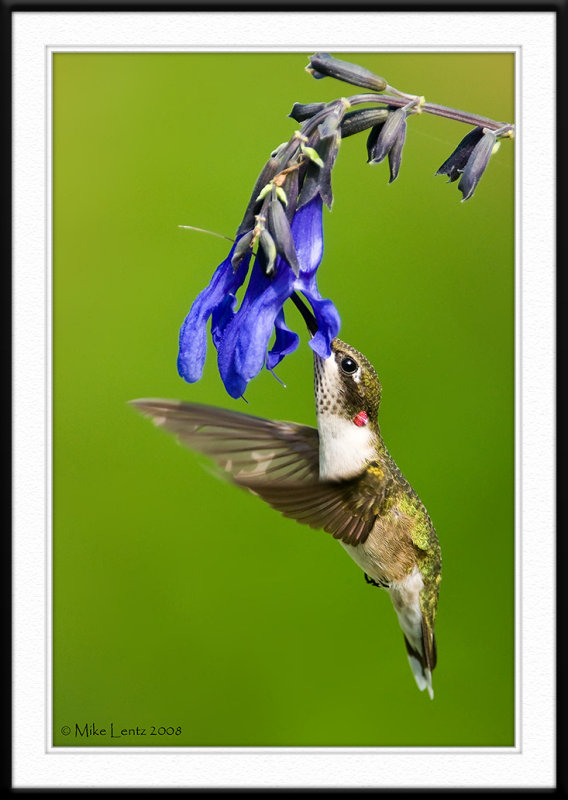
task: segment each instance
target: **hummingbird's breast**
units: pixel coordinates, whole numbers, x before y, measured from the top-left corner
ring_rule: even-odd
[[[358,427],[350,420],[337,415],[323,412],[317,415],[319,438],[319,456],[320,480],[340,480],[350,478],[360,474],[373,459],[376,449],[375,437],[371,429],[367,427]]]
[[[367,575],[375,580],[388,586],[405,580],[413,572],[417,565],[416,552],[412,540],[410,530],[413,521],[393,505],[385,514],[378,516],[371,532],[365,542],[356,546],[341,543],[345,550]]]

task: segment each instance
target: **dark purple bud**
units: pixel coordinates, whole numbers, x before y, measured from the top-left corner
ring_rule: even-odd
[[[318,127],[318,131],[322,140],[330,137],[335,136],[344,117],[346,109],[346,105],[345,101],[340,101],[331,106],[329,111],[322,122]]]
[[[231,259],[231,263],[233,270],[237,269],[240,263],[252,246],[255,231],[252,229],[239,239],[236,245]]]
[[[395,145],[402,150],[406,133],[406,119],[408,114],[408,110],[404,108],[399,108],[395,111],[391,111],[379,132],[376,142],[372,149],[369,163],[380,163],[388,154]]]
[[[321,139],[323,140],[336,135],[338,129],[340,125],[342,115],[339,109],[335,109],[334,111],[327,115],[322,123],[318,127]]]
[[[402,150],[404,145],[406,132],[406,122],[404,128],[395,141],[388,154],[388,158],[390,173],[390,177],[389,184],[393,182],[397,177],[399,172],[402,156]]]
[[[294,242],[289,223],[284,210],[279,200],[273,197],[268,206],[268,229],[274,241],[277,251],[283,256],[290,266],[297,277],[299,274],[299,265]]]
[[[283,167],[279,158],[271,157],[265,165],[258,178],[254,186],[245,214],[236,234],[237,237],[241,235],[254,226],[254,222],[255,210],[260,203],[257,199],[260,192]]]
[[[309,163],[298,201],[298,208],[304,206],[319,193],[324,203],[331,209],[333,198],[331,186],[331,174],[338,152],[341,140],[339,133],[334,136],[324,139],[317,147],[318,154],[323,162],[323,168],[312,162]]]
[[[285,212],[289,222],[291,223],[296,211],[299,191],[299,178],[305,174],[305,168],[300,167],[289,172],[286,176],[282,187],[285,192],[288,199],[288,202],[285,208]]]
[[[382,91],[387,87],[387,83],[384,78],[378,76],[366,69],[358,65],[332,57],[329,53],[315,53],[310,59],[310,63],[308,69],[314,77],[318,79],[325,76],[329,76],[353,85],[369,89],[373,91]]]
[[[366,143],[368,155],[368,163],[370,163],[373,156],[373,152],[375,148],[378,138],[386,122],[382,121],[375,124],[371,129],[367,138],[367,143]]]
[[[295,103],[289,115],[288,116],[298,122],[302,122],[318,113],[324,109],[327,103],[313,103],[307,104]]]
[[[346,113],[341,123],[341,134],[343,138],[359,133],[380,123],[384,123],[389,113],[388,108],[373,108],[369,109],[362,109],[351,111]]]
[[[453,182],[458,179],[465,167],[471,155],[474,148],[483,136],[483,128],[478,126],[469,132],[461,141],[449,157],[441,166],[435,174],[440,175],[446,174],[449,178],[449,182]]]
[[[460,181],[458,187],[463,194],[462,202],[470,198],[473,194],[482,175],[486,168],[497,143],[497,137],[492,131],[486,131],[481,139],[474,148],[465,167]]]

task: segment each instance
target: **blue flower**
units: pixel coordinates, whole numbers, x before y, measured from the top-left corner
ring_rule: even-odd
[[[280,248],[270,275],[266,274],[266,256],[262,248],[258,248],[244,297],[238,309],[236,293],[243,284],[249,271],[251,252],[250,248],[235,269],[231,264],[240,236],[226,258],[215,271],[210,283],[195,300],[181,328],[179,341],[178,372],[188,382],[195,382],[201,377],[206,353],[206,323],[211,316],[211,331],[213,342],[218,352],[218,364],[220,375],[229,394],[235,398],[242,396],[249,381],[259,373],[264,366],[271,370],[287,355],[297,348],[300,338],[286,326],[283,305],[293,292],[301,292],[311,304],[318,327],[310,342],[312,349],[322,357],[329,357],[331,340],[339,333],[340,318],[332,302],[321,297],[317,287],[316,272],[323,255],[322,197],[318,194],[296,211],[290,225],[295,258]],[[276,335],[272,348],[267,351],[273,331]],[[294,270],[286,258],[292,261]]]

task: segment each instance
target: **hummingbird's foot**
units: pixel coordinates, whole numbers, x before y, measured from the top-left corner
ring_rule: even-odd
[[[374,579],[370,577],[365,573],[364,574],[365,580],[368,584],[381,588],[387,588],[387,584],[379,582]]]

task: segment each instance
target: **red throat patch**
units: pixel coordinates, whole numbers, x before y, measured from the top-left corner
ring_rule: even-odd
[[[363,410],[356,414],[352,421],[356,426],[360,427],[365,426],[368,422],[368,414]]]

